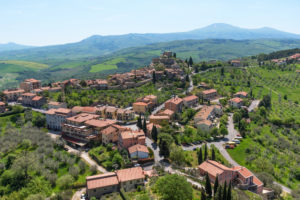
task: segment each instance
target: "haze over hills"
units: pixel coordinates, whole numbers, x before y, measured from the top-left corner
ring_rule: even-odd
[[[0,59],[12,59],[36,61],[43,61],[51,59],[74,59],[92,57],[103,56],[122,49],[130,47],[136,47],[154,43],[180,40],[195,39],[199,40],[208,39],[230,39],[239,40],[270,39],[300,39],[300,35],[289,33],[266,27],[257,29],[247,29],[234,26],[227,24],[217,23],[198,29],[186,32],[170,33],[157,34],[157,33],[138,34],[134,33],[130,34],[105,36],[95,35],[85,39],[79,42],[67,44],[41,47],[11,51],[0,52]],[[12,48],[7,50],[13,50]],[[1,45],[0,50],[1,51]]]
[[[9,43],[1,44],[0,45],[0,52],[7,51],[19,50],[24,49],[33,48],[33,46],[29,46],[17,44],[12,42]]]

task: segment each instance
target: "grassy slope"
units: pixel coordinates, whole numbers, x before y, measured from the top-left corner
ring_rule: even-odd
[[[91,68],[89,72],[93,72],[91,73],[97,72],[104,71],[104,70],[117,69],[117,64],[122,62],[126,62],[127,61],[123,58],[115,58],[117,59],[113,59],[100,64],[92,65]]]

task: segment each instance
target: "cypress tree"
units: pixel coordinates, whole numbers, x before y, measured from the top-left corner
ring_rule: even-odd
[[[222,188],[221,184],[218,188],[217,195],[217,200],[222,200]]]
[[[215,151],[213,147],[212,150],[212,158],[210,159],[215,160]]]
[[[176,53],[173,53],[173,57],[176,58]]]
[[[189,82],[190,81],[189,76],[187,73],[186,78],[186,82]]]
[[[207,195],[209,196],[207,197],[211,197],[212,195],[212,190],[210,180],[207,172],[206,177],[205,190]]]
[[[204,160],[208,159],[207,158],[207,153],[208,155],[207,148],[207,144],[205,144],[204,151]]]
[[[161,141],[160,150],[160,154],[166,158],[169,157],[170,151],[169,153],[169,148],[166,141]]]
[[[227,194],[226,200],[231,200],[231,181],[230,181],[228,189]]]
[[[226,192],[227,188],[227,185],[226,180],[224,185],[222,198],[223,200],[227,200],[226,196],[227,198],[227,190]]]
[[[200,150],[198,154],[198,164],[200,165],[203,161],[203,157],[202,148],[200,148]]]
[[[156,82],[156,75],[155,71],[153,71],[152,80],[155,85]]]
[[[204,190],[202,188],[201,193],[201,200],[206,200],[206,195]]]
[[[218,188],[219,187],[218,176],[217,176],[215,180],[214,187],[214,197],[216,195]]]
[[[190,57],[188,62],[189,66],[192,66],[193,65],[193,61],[192,57]]]
[[[137,121],[137,127],[140,129],[142,129],[142,123],[141,114],[140,114]]]
[[[143,127],[142,127],[145,134],[147,133],[147,127],[146,118],[144,117]]]
[[[152,130],[151,134],[152,138],[155,142],[156,143],[157,142],[157,138],[158,134],[157,129],[155,125],[154,124]]]

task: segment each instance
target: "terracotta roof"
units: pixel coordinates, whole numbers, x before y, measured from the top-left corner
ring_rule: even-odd
[[[169,99],[166,103],[173,103],[177,105],[183,102],[184,101],[180,98],[177,97]]]
[[[232,101],[236,103],[240,103],[244,101],[240,98],[238,97],[234,97],[236,98],[233,98],[229,101]]]
[[[157,124],[152,123],[148,123],[150,124],[147,124],[147,130],[152,131],[154,124],[156,127],[157,128],[161,128],[161,126]]]
[[[201,118],[203,120],[207,120],[208,118],[208,117],[214,109],[215,108],[220,108],[216,106],[205,106],[207,105],[203,106],[201,110],[196,114],[194,118]]]
[[[96,113],[97,108],[95,107],[88,107],[90,106],[82,107],[80,106],[76,106],[72,108],[72,112],[79,113],[79,112],[88,113]]]
[[[93,119],[86,121],[85,124],[88,125],[100,128],[103,128],[112,124],[117,123],[113,120],[102,120]]]
[[[38,101],[44,98],[41,96],[35,96],[32,100],[34,101]]]
[[[216,177],[216,176],[221,174],[225,171],[229,171],[233,170],[215,161],[209,160],[206,161],[202,163],[202,164],[198,166],[198,168],[203,170],[214,177]]]
[[[185,97],[184,96],[183,101],[191,101],[196,100],[199,98],[197,96],[193,95],[189,96]]]
[[[141,167],[134,167],[136,168],[131,168],[119,170],[115,173],[117,173],[118,180],[121,182],[124,182],[134,180],[141,179],[145,178],[145,176]]]
[[[144,102],[137,102],[133,103],[133,105],[147,106],[148,104]]]
[[[51,114],[49,115],[54,114],[67,114],[71,113],[71,110],[69,109],[63,108],[60,108],[56,109],[50,109],[45,113],[47,114]]]
[[[258,186],[262,186],[264,184],[255,176],[253,176],[253,183]]]
[[[17,93],[22,93],[25,91],[22,89],[16,89],[14,90],[7,90],[3,91],[4,94],[8,94]]]
[[[174,114],[174,111],[167,109],[163,111],[159,113],[159,114],[171,116]]]
[[[109,107],[106,107],[106,111],[104,112],[110,112],[111,113],[116,112],[117,108],[111,106],[107,106]]]
[[[210,89],[208,90],[204,90],[202,93],[206,95],[208,94],[215,93],[218,91],[214,89]]]
[[[131,154],[138,151],[141,152],[149,153],[149,152],[148,148],[144,145],[137,144],[128,148],[129,153]]]
[[[253,176],[253,175],[247,168],[240,166],[236,166],[232,168],[234,171],[238,171],[240,175],[241,175],[245,178],[247,178]]]
[[[160,120],[158,119],[163,120],[169,120],[170,119],[169,116],[158,116],[152,115],[148,118],[151,120],[152,119],[157,119]]]
[[[110,126],[101,131],[102,134],[104,135],[108,135],[118,131],[118,129],[112,126]]]
[[[119,183],[117,176],[115,172],[109,172],[107,173],[99,175],[91,176],[90,176],[86,178],[87,185],[87,189],[93,189],[98,188],[111,186],[116,185],[120,184]]]
[[[84,113],[80,113],[82,114],[79,114],[75,116],[68,118],[67,119],[67,120],[81,123],[89,120],[94,119],[99,117],[99,115],[90,114]]]
[[[0,102],[0,106],[2,106],[6,104],[4,102]]]
[[[32,93],[24,93],[21,95],[26,96],[36,96],[36,94]]]
[[[51,101],[47,104],[51,105],[58,106],[62,104],[63,103],[52,101]]]
[[[32,82],[32,83],[36,82],[40,82],[40,81],[32,78],[30,79],[25,79],[24,82]]]
[[[238,92],[234,95],[238,95],[247,96],[248,94],[248,93],[244,91],[239,91],[241,92]]]
[[[121,137],[124,141],[124,139],[129,139],[134,138],[141,137],[145,136],[143,131],[141,130],[139,131],[125,131],[121,132]]]

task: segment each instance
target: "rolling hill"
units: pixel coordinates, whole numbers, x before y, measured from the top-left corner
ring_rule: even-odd
[[[62,60],[67,59],[78,59],[82,58],[103,56],[119,50],[131,47],[136,47],[154,43],[165,42],[180,40],[195,39],[193,40],[216,39],[252,40],[261,39],[300,39],[300,35],[289,33],[266,27],[257,29],[247,29],[225,24],[220,23],[216,24],[213,24],[206,27],[186,32],[171,33],[157,34],[153,33],[141,34],[134,34],[116,35],[106,36],[94,35],[79,42],[61,45],[57,45],[41,47],[12,51],[0,52],[0,59],[5,60],[9,59],[18,60],[22,60],[42,62],[50,62],[54,59],[58,59]]]
[[[10,42],[12,43],[0,44],[0,52],[7,51],[19,50],[33,48],[32,46],[21,45],[19,44],[14,43]]]
[[[165,50],[170,50],[177,53],[177,57],[184,59],[192,56],[195,62],[214,59],[219,60],[228,60],[236,58],[272,52],[279,50],[296,48],[300,48],[300,40],[294,39],[270,39],[248,40],[214,39],[209,39],[205,40],[188,40],[165,42],[152,44],[136,47],[126,48],[104,56],[93,57],[73,59],[42,60],[41,62],[17,61],[0,61],[5,64],[0,65],[0,76],[2,76],[3,82],[0,78],[0,88],[11,87],[21,80],[32,77],[38,79],[43,80],[44,83],[71,78],[87,79],[88,78],[103,78],[110,74],[118,72],[126,72],[136,68],[142,67],[149,64],[152,58],[159,56]],[[6,77],[11,77],[10,80],[4,79]],[[40,63],[48,63],[45,65]]]

